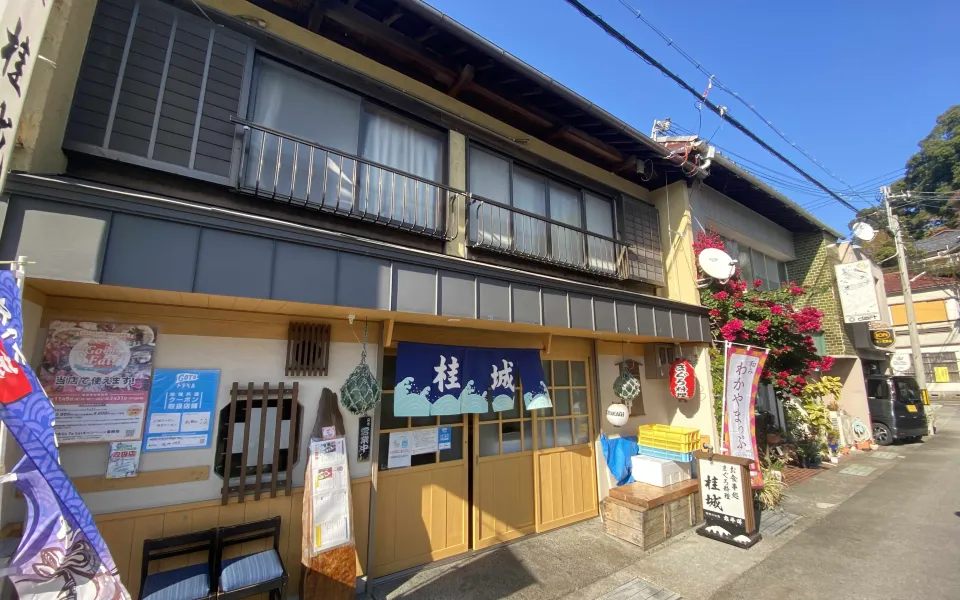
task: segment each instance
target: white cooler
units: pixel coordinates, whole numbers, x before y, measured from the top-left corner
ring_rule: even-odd
[[[637,481],[660,487],[664,487],[690,479],[691,477],[689,464],[683,464],[673,461],[640,455],[631,457],[633,478]]]

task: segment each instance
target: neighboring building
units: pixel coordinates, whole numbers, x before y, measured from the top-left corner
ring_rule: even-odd
[[[336,2],[213,0],[169,4],[154,0],[60,2],[37,54],[57,63],[28,99],[9,180],[0,249],[5,260],[27,255],[25,350],[36,365],[51,320],[140,323],[158,326],[155,367],[220,369],[217,438],[211,449],[145,453],[138,477],[115,487],[103,481],[108,447],[104,443],[64,447],[63,466],[82,486],[130,591],[138,590],[143,539],[282,515],[281,549],[292,583],[299,580],[305,451],[322,389],[339,390],[360,358],[359,336],[370,323],[370,360],[386,391],[372,422],[372,461],[357,458],[359,417],[345,413],[359,576],[366,580],[596,516],[607,474],[596,444],[600,432],[616,432],[603,418],[623,357],[637,364],[643,394],[625,431],[645,422],[685,425],[715,437],[708,359],[709,321],[699,302],[692,246],[694,218],[727,226],[771,286],[789,274],[796,234],[818,235],[825,228],[791,205],[768,206],[770,193],[742,183],[743,173],[717,168],[710,177],[723,182],[687,186],[704,171],[425,4],[389,0]],[[398,418],[392,403],[399,341],[531,349],[541,356],[555,409]],[[225,423],[232,388],[259,387],[298,383],[300,410],[283,410],[277,445],[293,462],[280,475],[293,489],[268,500],[245,495],[254,485],[252,456],[269,445],[255,427]],[[408,468],[387,459],[390,436],[439,426],[452,427],[451,448],[415,456]],[[291,323],[329,324],[326,376],[287,376],[287,364],[314,343],[291,334]],[[678,354],[696,362],[698,397],[682,404],[670,396],[663,369]],[[3,525],[24,517],[12,494],[3,505]],[[238,414],[260,413],[259,397]],[[745,188],[735,201],[718,191]]]
[[[764,289],[778,289],[783,282],[794,281],[809,292],[794,303],[799,306],[814,305],[823,312],[823,333],[815,336],[819,354],[837,359],[830,375],[840,377],[845,389],[839,403],[849,412],[869,422],[866,394],[860,351],[854,345],[851,332],[844,324],[836,284],[835,265],[841,262],[837,241],[842,235],[751,173],[694,136],[662,137],[656,139],[676,153],[703,156],[702,164],[709,174],[701,181],[696,181],[687,193],[696,228],[718,232],[724,240],[726,250],[738,261],[744,280],[762,279]],[[758,406],[774,415],[781,426],[785,423],[783,408],[777,401],[770,386],[763,386],[758,395]]]
[[[960,398],[960,364],[958,358],[960,351],[960,309],[957,279],[920,274],[912,280],[911,289],[928,391],[931,400],[946,399],[955,400]],[[896,333],[896,352],[912,356],[906,313],[903,297],[901,280],[898,273],[888,273],[884,277],[892,318]],[[911,362],[910,375],[915,372]]]

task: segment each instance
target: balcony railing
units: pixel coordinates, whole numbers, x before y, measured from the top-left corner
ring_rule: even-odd
[[[468,215],[469,227],[469,242],[471,246],[618,279],[625,279],[628,274],[627,245],[621,241],[527,211],[474,195],[470,199]]]
[[[252,122],[233,117],[232,121],[243,126],[245,136],[238,182],[239,191],[292,205],[377,224],[430,237],[450,240],[455,236],[458,228],[456,218],[447,218],[457,201],[466,199],[466,193],[412,174]]]

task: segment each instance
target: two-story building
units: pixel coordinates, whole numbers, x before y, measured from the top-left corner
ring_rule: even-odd
[[[839,403],[850,414],[861,418],[862,422],[870,423],[863,372],[864,360],[882,360],[885,354],[869,345],[865,324],[855,327],[845,325],[836,283],[835,266],[854,257],[850,244],[837,244],[842,235],[752,173],[695,136],[659,135],[657,140],[673,151],[688,156],[702,156],[701,164],[708,167],[707,177],[694,181],[685,195],[696,229],[718,232],[724,242],[725,250],[736,260],[745,281],[762,280],[762,289],[776,289],[786,282],[794,281],[807,290],[807,294],[796,299],[796,306],[813,305],[823,312],[822,332],[814,336],[819,355],[834,357],[835,363],[829,374],[840,378],[844,387]],[[776,399],[770,386],[761,386],[758,395],[758,408],[771,413],[779,426],[785,426],[783,408]],[[861,335],[865,343],[855,344],[855,334]],[[669,121],[657,122],[661,128],[669,126]],[[874,286],[882,293],[882,281]]]
[[[960,304],[956,278],[920,274],[912,279],[911,288],[928,392],[931,400],[960,400],[960,337]],[[889,273],[884,276],[893,324],[896,332],[896,352],[912,357],[902,283],[898,273]],[[903,374],[914,374],[912,359]]]
[[[31,88],[7,185],[0,251],[5,259],[28,256],[25,349],[36,365],[52,321],[144,324],[157,328],[155,368],[219,369],[216,439],[209,449],[144,453],[137,476],[118,484],[106,479],[107,444],[64,445],[61,458],[97,519],[129,590],[139,589],[142,540],[281,515],[281,554],[294,583],[300,575],[303,482],[307,443],[322,389],[338,391],[361,357],[361,339],[368,328],[368,357],[385,391],[372,419],[372,460],[358,451],[360,418],[345,411],[358,575],[363,582],[596,516],[606,469],[596,447],[620,364],[628,357],[640,364],[641,396],[628,427],[651,422],[690,426],[714,437],[707,345],[711,337],[706,311],[699,306],[692,249],[694,218],[726,227],[759,276],[778,283],[795,257],[794,234],[822,232],[814,219],[768,207],[754,193],[748,207],[717,192],[723,185],[687,187],[704,173],[653,140],[432,8],[405,0],[257,1],[68,0],[58,3],[39,51],[45,58]],[[539,356],[553,408],[527,411],[520,400],[522,369],[514,407],[496,412],[401,417],[393,403],[399,343],[534,350]],[[414,456],[405,466],[389,459],[391,434],[449,427],[449,446]],[[679,355],[694,361],[699,385],[694,400],[682,404],[670,396],[664,370]],[[303,375],[295,363],[314,345],[326,349],[320,375]],[[22,505],[10,497],[3,505],[4,524],[22,519]],[[299,324],[327,325],[325,337],[306,339]],[[284,463],[263,468],[265,446]],[[247,389],[245,409],[226,410]]]

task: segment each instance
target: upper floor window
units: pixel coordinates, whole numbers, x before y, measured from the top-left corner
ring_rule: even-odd
[[[750,283],[759,278],[762,282],[761,290],[773,290],[781,288],[781,284],[789,281],[786,263],[737,242],[721,236],[726,252],[733,258],[738,260],[742,280]]]
[[[554,179],[495,154],[471,147],[469,157],[469,188],[475,199],[470,212],[470,240],[472,244],[500,251],[510,252],[575,268],[615,275],[620,269],[619,245],[614,238],[614,211],[612,201],[591,192]]]
[[[249,119],[264,129],[253,128],[246,149],[242,186],[259,194],[280,197],[305,206],[388,223],[399,223],[418,230],[437,230],[445,227],[446,192],[439,186],[444,177],[445,142],[442,132],[434,130],[368,102],[359,96],[264,57],[257,58]]]

